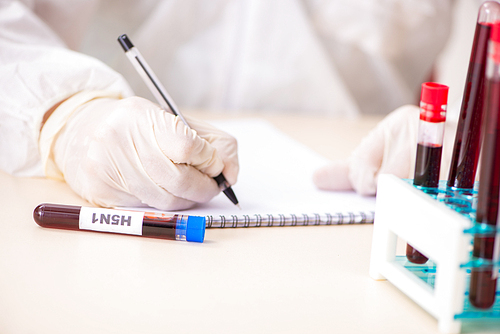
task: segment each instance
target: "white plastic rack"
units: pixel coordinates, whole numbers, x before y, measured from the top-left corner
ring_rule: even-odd
[[[499,233],[498,229],[485,229],[475,225],[475,210],[477,202],[477,191],[450,191],[442,181],[439,188],[434,190],[413,187],[412,180],[403,180],[391,175],[380,175],[378,185],[370,270],[370,276],[377,280],[387,279],[438,320],[439,331],[445,333],[459,333],[463,322],[474,321],[497,321],[500,329],[500,293],[497,286],[497,297],[493,307],[486,310],[475,309],[468,301],[468,283],[471,267],[492,267],[498,273],[500,262],[486,261],[473,259],[471,254],[473,237],[478,234]],[[398,237],[407,242],[431,260],[422,265],[413,264],[406,260],[406,256],[396,255]]]

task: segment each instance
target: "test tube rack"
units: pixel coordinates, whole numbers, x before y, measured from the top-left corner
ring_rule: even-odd
[[[468,298],[470,271],[472,267],[492,266],[498,274],[499,262],[473,260],[471,256],[473,235],[488,233],[500,233],[497,229],[484,230],[474,225],[477,200],[477,189],[468,192],[452,191],[446,188],[444,181],[440,182],[439,188],[431,190],[414,186],[412,180],[404,180],[388,174],[379,175],[370,267],[370,276],[377,280],[388,280],[415,302],[438,320],[438,331],[445,333],[460,333],[463,323],[475,321],[500,323],[500,278],[497,285],[496,300],[492,308],[485,310],[477,309],[470,305]],[[396,255],[398,238],[406,241],[430,259],[423,265],[413,264],[406,260],[406,255]]]

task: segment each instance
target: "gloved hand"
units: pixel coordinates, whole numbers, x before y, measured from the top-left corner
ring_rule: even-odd
[[[46,175],[52,178],[65,180],[75,192],[91,203],[102,207],[123,206],[150,206],[165,210],[177,210],[189,208],[198,203],[207,202],[220,192],[214,177],[223,172],[230,185],[236,182],[238,172],[237,143],[233,137],[201,121],[187,119],[191,130],[178,118],[164,111],[157,105],[143,98],[133,97],[124,99],[105,92],[82,92],[70,98],[57,107],[42,128],[39,142]]]
[[[317,170],[313,177],[313,181],[318,188],[326,190],[353,190],[362,195],[375,195],[379,174],[388,173],[401,178],[413,178],[415,165],[419,117],[420,110],[417,106],[407,105],[397,109],[384,118],[362,141],[352,153],[348,160],[336,161]],[[440,179],[447,179],[448,175],[457,123],[452,121],[446,120],[445,131],[440,172]]]

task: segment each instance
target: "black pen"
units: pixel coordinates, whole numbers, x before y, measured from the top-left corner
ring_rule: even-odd
[[[174,115],[179,117],[183,121],[186,126],[190,127],[188,123],[181,114],[173,100],[138,50],[132,43],[126,34],[118,36],[118,40],[132,64],[144,81],[154,96],[161,107],[166,111],[171,111]],[[238,205],[238,201],[231,187],[222,173],[217,176],[214,179],[225,195],[230,199],[233,204]]]

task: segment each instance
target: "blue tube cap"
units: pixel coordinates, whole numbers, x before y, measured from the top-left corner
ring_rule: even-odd
[[[202,242],[204,241],[206,221],[205,217],[195,216],[189,216],[187,221],[186,236],[186,241],[195,242]]]

